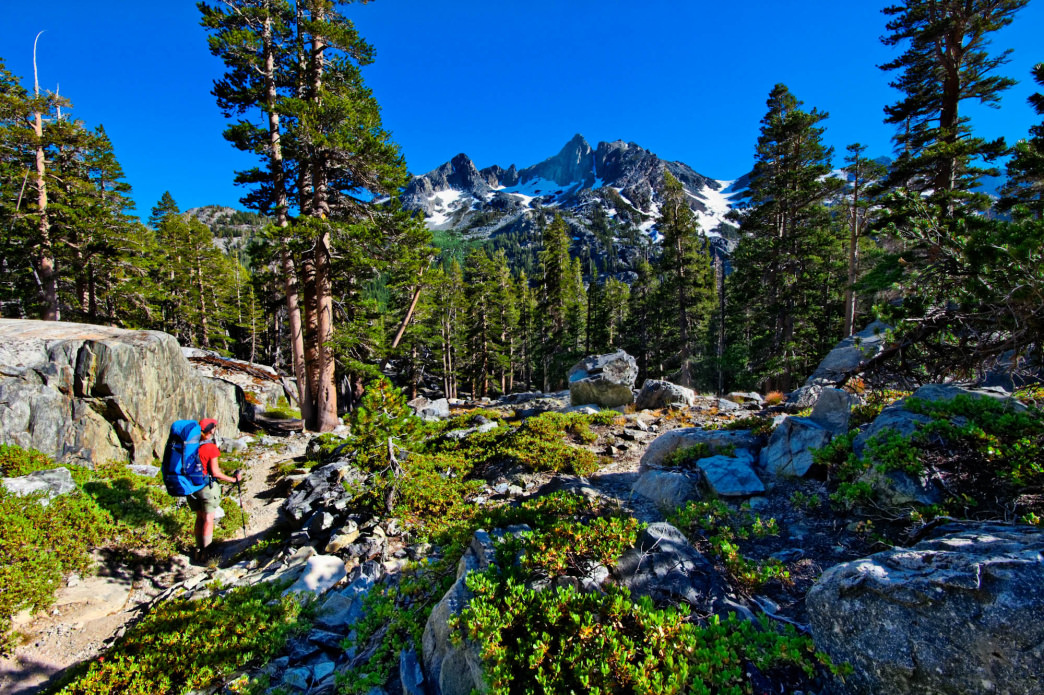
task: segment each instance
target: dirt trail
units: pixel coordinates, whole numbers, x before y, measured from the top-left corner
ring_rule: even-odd
[[[68,667],[95,657],[105,649],[114,637],[121,635],[126,625],[141,615],[142,608],[164,590],[205,570],[192,565],[186,556],[176,555],[164,563],[143,566],[111,553],[95,553],[98,569],[97,575],[82,578],[74,576],[57,592],[55,602],[49,611],[32,617],[22,614],[15,616],[15,628],[27,638],[10,656],[0,658],[0,695],[28,695],[36,692]],[[282,498],[271,494],[269,477],[277,465],[303,454],[307,438],[297,437],[279,440],[273,448],[252,448],[242,459],[247,475],[242,486],[242,503],[249,517],[246,541],[240,532],[223,544],[222,555],[227,558],[268,533],[276,523]],[[235,486],[227,486],[224,492],[238,502]]]

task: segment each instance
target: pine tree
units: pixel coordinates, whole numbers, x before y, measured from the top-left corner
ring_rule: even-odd
[[[263,213],[272,213],[277,221],[271,235],[280,250],[296,372],[302,397],[302,410],[309,428],[326,432],[337,424],[335,376],[334,296],[359,301],[367,278],[350,271],[381,265],[358,263],[360,256],[386,254],[389,245],[380,243],[381,234],[403,222],[395,208],[374,202],[396,193],[406,181],[405,165],[397,148],[382,127],[378,104],[363,82],[360,68],[372,61],[373,51],[338,8],[349,3],[324,0],[227,0],[223,10],[200,4],[204,26],[212,32],[210,49],[224,60],[229,72],[214,87],[219,106],[229,115],[246,116],[225,132],[236,147],[257,153],[265,166],[240,173],[239,181],[254,187],[243,203]],[[379,343],[341,336],[338,344],[356,346],[363,355]],[[352,306],[349,318],[358,329],[363,312]],[[290,200],[295,200],[299,217],[290,220]],[[397,234],[396,239],[417,241],[415,235]],[[335,273],[335,263],[350,272]],[[342,277],[347,287],[334,287]]]
[[[998,206],[1003,210],[1009,210],[1021,205],[1020,214],[1031,216],[1038,220],[1044,219],[1044,121],[1030,128],[1028,139],[1022,139],[1016,144],[1012,157],[1007,166],[1008,181],[1001,190],[1002,198]],[[1037,92],[1028,97],[1029,103],[1038,115],[1044,116],[1044,94]],[[1034,81],[1044,88],[1044,63],[1036,63],[1032,72]]]
[[[887,172],[884,166],[865,157],[866,146],[855,142],[847,147],[848,155],[845,159],[846,166],[842,169],[847,176],[846,186],[844,191],[847,201],[849,224],[847,286],[845,291],[844,310],[844,324],[843,335],[847,337],[855,333],[855,323],[857,312],[856,283],[860,268],[860,235],[867,225],[867,216],[874,198],[873,194],[868,194],[868,189]]]
[[[663,238],[661,243],[662,251],[658,264],[662,278],[660,291],[664,305],[674,307],[675,313],[674,320],[668,323],[669,333],[663,337],[663,349],[669,356],[670,364],[678,366],[677,383],[687,386],[694,386],[696,367],[694,363],[702,357],[702,348],[710,317],[715,305],[715,286],[708,245],[699,233],[699,225],[687,202],[687,195],[681,183],[669,173],[664,171],[661,212],[658,229]]]
[[[844,184],[830,176],[832,150],[821,143],[823,128],[818,126],[828,115],[817,110],[803,111],[800,103],[782,83],[771,91],[756,150],[756,159],[743,208],[737,213],[741,237],[733,259],[735,269],[727,284],[730,329],[728,351],[738,382],[754,382],[766,387],[787,389],[804,376],[841,333],[841,290],[844,286],[839,231],[833,228],[824,202]]]
[[[539,256],[541,268],[541,283],[538,302],[538,320],[540,343],[538,354],[538,377],[545,392],[564,383],[565,372],[570,362],[570,354],[568,330],[569,312],[572,281],[569,248],[570,244],[565,221],[557,214],[553,221],[544,228],[542,236],[542,249]]]
[[[517,338],[515,342],[518,346],[519,356],[516,365],[516,378],[526,390],[532,387],[535,362],[535,355],[539,341],[537,329],[538,324],[537,315],[538,307],[536,293],[530,285],[527,275],[524,271],[519,274],[516,283],[515,295],[517,299]]]
[[[624,349],[635,357],[638,368],[639,383],[646,378],[657,378],[663,375],[659,344],[663,324],[662,320],[663,308],[660,298],[658,278],[648,261],[640,258],[635,269],[638,278],[631,284],[628,303],[626,336],[623,342]]]
[[[886,121],[900,127],[894,139],[901,151],[890,173],[888,185],[927,193],[948,219],[954,216],[960,206],[979,211],[989,204],[984,194],[971,193],[980,176],[997,173],[994,169],[977,166],[975,160],[992,161],[1006,152],[1003,138],[989,141],[971,135],[967,117],[961,114],[960,105],[970,99],[995,107],[1003,91],[1015,83],[1011,79],[991,74],[1007,61],[1010,50],[991,56],[987,50],[992,34],[1008,25],[1028,0],[904,0],[883,10],[891,18],[886,27],[890,33],[881,39],[886,46],[905,46],[903,54],[880,68],[900,74],[890,85],[904,94],[896,104],[885,107]]]

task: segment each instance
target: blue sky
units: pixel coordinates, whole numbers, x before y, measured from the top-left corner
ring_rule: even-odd
[[[591,141],[624,139],[718,179],[733,179],[749,169],[767,94],[774,84],[783,81],[806,106],[829,112],[826,137],[841,160],[846,144],[863,141],[874,155],[891,153],[892,127],[882,124],[882,107],[896,99],[887,74],[875,67],[896,55],[878,41],[884,30],[883,2],[744,0],[710,3],[693,0],[577,0],[483,1],[380,0],[348,7],[348,13],[377,51],[377,61],[363,73],[383,108],[385,124],[402,148],[411,172],[424,173],[464,151],[481,167],[494,164],[527,166],[554,154],[577,131]],[[0,58],[31,88],[33,38],[42,29],[38,52],[41,88],[59,91],[74,101],[74,115],[90,126],[103,124],[113,141],[142,217],[167,189],[183,208],[215,203],[240,207],[232,172],[254,164],[220,137],[225,123],[208,91],[223,67],[208,51],[193,1],[53,0],[45,4],[9,3],[0,40]],[[1024,100],[1035,88],[1028,76],[1031,65],[1044,59],[1044,1],[1031,2],[1010,27],[994,36],[994,49],[1016,49],[1003,73],[1021,82],[1006,94],[1000,110],[968,107],[977,134],[1015,140],[1038,120]]]

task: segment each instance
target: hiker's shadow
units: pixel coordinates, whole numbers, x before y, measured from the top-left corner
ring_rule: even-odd
[[[180,525],[173,515],[160,512],[149,499],[148,487],[135,487],[129,478],[117,478],[108,480],[87,482],[83,487],[83,491],[95,500],[98,505],[111,514],[114,519],[131,527],[141,527],[151,522],[157,524],[167,536],[176,536],[180,531]]]

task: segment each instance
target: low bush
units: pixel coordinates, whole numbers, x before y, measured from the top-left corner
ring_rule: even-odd
[[[911,412],[928,416],[930,421],[918,427],[912,436],[904,436],[892,431],[881,432],[869,439],[860,458],[851,450],[857,431],[835,439],[821,450],[814,452],[814,460],[827,468],[829,478],[837,483],[837,491],[830,497],[837,506],[848,510],[873,499],[873,489],[870,483],[858,479],[872,467],[883,473],[900,471],[919,478],[929,472],[944,481],[948,499],[937,511],[957,515],[983,502],[1014,499],[1024,490],[1038,489],[1044,482],[1044,413],[1034,407],[1020,413],[1004,402],[993,399],[961,395],[949,401],[928,401],[908,397],[903,405]],[[1028,513],[1042,511],[1032,507]]]
[[[132,473],[123,464],[104,464],[92,470],[79,466],[67,465],[79,490],[54,498],[45,506],[40,495],[17,497],[0,485],[0,557],[0,645],[9,648],[14,637],[8,634],[11,615],[25,609],[37,611],[49,606],[62,581],[71,573],[86,573],[92,570],[91,551],[103,548],[133,550],[144,556],[140,561],[161,560],[193,544],[194,515],[188,508],[166,493],[159,478],[147,479]],[[26,475],[34,471],[53,468],[57,465],[42,453],[0,444],[0,472],[9,477]],[[226,498],[221,501],[226,517],[214,530],[218,540],[235,534],[243,520],[238,504]],[[138,555],[124,554],[132,562]]]
[[[304,607],[294,598],[280,596],[287,583],[260,583],[223,592],[215,590],[202,600],[171,600],[163,602],[136,624],[104,655],[88,663],[56,691],[62,695],[152,695],[185,694],[218,685],[240,669],[265,663],[281,651],[290,635],[306,630],[310,624],[312,606]]]
[[[757,625],[730,617],[723,622],[714,617],[704,626],[693,621],[684,608],[657,609],[647,597],[634,600],[626,589],[607,582],[603,592],[582,593],[570,585],[541,591],[527,587],[546,572],[561,568],[559,552],[547,550],[553,532],[508,540],[503,544],[497,564],[468,576],[467,586],[475,595],[454,627],[456,640],[471,640],[479,645],[490,693],[543,692],[625,693],[751,693],[750,671],[766,673],[796,669],[808,679],[829,659],[815,651],[810,638],[798,636],[792,628],[779,632],[765,621]],[[576,551],[580,561],[601,561],[633,544],[635,529],[609,524],[571,525],[567,543],[578,549],[577,539],[589,536],[581,545],[588,551]],[[510,560],[519,552],[523,560],[517,564]],[[545,562],[529,562],[541,556]]]
[[[398,668],[400,650],[405,647],[419,648],[422,631],[431,610],[455,579],[457,565],[476,528],[492,529],[527,523],[537,535],[555,525],[567,522],[591,521],[612,515],[613,510],[595,504],[583,497],[567,493],[556,493],[548,496],[522,502],[519,506],[481,507],[469,506],[471,513],[452,518],[437,527],[439,532],[432,534],[432,540],[440,544],[444,553],[434,562],[416,562],[404,569],[402,579],[397,586],[380,585],[366,595],[364,617],[354,626],[354,638],[346,645],[361,651],[371,650],[372,654],[368,661],[357,669],[346,672],[340,679],[342,692],[356,694],[367,693],[373,686],[384,686],[392,672]]]
[[[708,551],[718,558],[733,581],[745,590],[756,590],[768,581],[775,580],[789,583],[789,573],[780,561],[773,558],[763,561],[753,561],[742,555],[738,542],[778,535],[780,530],[774,518],[763,520],[760,516],[731,510],[725,503],[717,500],[688,503],[669,518],[669,522],[684,532],[693,544],[703,551]]]

